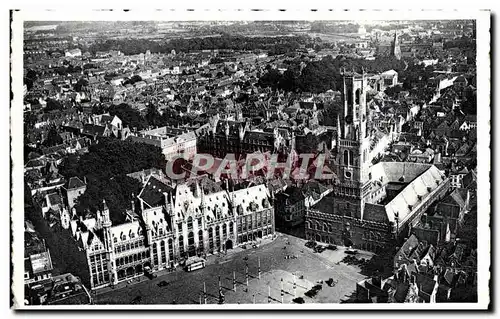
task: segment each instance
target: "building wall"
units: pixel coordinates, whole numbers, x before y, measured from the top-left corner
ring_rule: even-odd
[[[352,247],[355,248],[377,252],[381,251],[384,247],[393,242],[394,237],[393,228],[390,224],[366,221],[353,217],[336,215],[323,213],[316,211],[308,210],[306,217],[306,239],[343,246],[345,245],[345,239],[348,238],[352,241]]]
[[[68,205],[68,209],[71,210],[74,206],[78,197],[85,192],[86,188],[86,186],[83,186],[83,187],[72,189],[66,191],[67,195]]]
[[[246,243],[273,236],[275,232],[274,219],[274,207],[248,213],[242,216],[236,216],[210,222],[206,221],[201,215],[197,218],[187,218],[173,225],[173,230],[169,232],[159,231],[153,234],[152,230],[146,230],[145,234],[123,241],[116,239],[109,243],[89,246],[86,251],[91,280],[90,286],[94,289],[107,286],[142,275],[146,266],[150,266],[153,271],[172,268],[178,265],[184,258],[192,256],[203,256],[227,250]]]

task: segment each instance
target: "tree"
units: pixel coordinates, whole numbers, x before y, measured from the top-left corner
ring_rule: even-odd
[[[55,110],[60,110],[63,108],[61,103],[59,101],[48,98],[46,102],[47,103],[45,108],[44,111],[47,112]]]
[[[88,81],[86,79],[82,78],[80,78],[77,82],[74,87],[75,91],[80,92],[82,92],[84,89],[84,87],[88,86]]]
[[[130,207],[130,202],[132,198],[132,193],[138,195],[141,188],[140,182],[126,176],[126,174],[150,168],[165,168],[166,162],[160,148],[148,144],[136,143],[108,138],[102,138],[99,143],[91,146],[88,152],[79,158],[75,155],[68,156],[60,166],[60,173],[67,178],[75,176],[86,177],[88,182],[86,192],[79,197],[76,207],[79,214],[89,211],[95,212],[99,209],[103,198],[106,199],[112,218],[113,222],[123,222],[123,212]]]
[[[112,105],[108,110],[111,116],[117,115],[123,122],[123,125],[131,128],[135,128],[139,130],[145,129],[148,125],[146,121],[140,114],[137,110],[131,108],[128,104],[123,103],[119,105]]]
[[[44,140],[42,144],[47,147],[49,147],[62,144],[63,142],[63,140],[56,128],[55,125],[51,125],[48,131],[46,139]]]

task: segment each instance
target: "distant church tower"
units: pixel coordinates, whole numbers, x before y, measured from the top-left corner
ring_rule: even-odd
[[[370,138],[367,127],[368,118],[367,114],[366,97],[366,90],[367,80],[364,73],[360,74],[353,72],[343,72],[343,81],[342,108],[339,115],[338,120],[337,159],[336,157],[338,181],[334,188],[335,201],[334,202],[334,214],[359,219],[363,219],[364,204],[368,198],[370,191],[370,163],[369,158]]]
[[[401,50],[398,37],[397,30],[394,35],[394,39],[391,48],[391,55],[393,55],[398,60],[402,59],[401,58]]]

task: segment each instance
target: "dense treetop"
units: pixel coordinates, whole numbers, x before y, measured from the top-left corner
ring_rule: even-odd
[[[254,37],[236,36],[223,34],[220,36],[197,38],[178,38],[167,41],[155,41],[147,39],[109,39],[97,42],[84,49],[92,53],[103,51],[118,50],[127,55],[132,55],[146,52],[148,50],[153,53],[170,53],[173,49],[177,52],[189,52],[203,50],[221,49],[244,50],[271,50],[271,54],[278,54],[298,48],[300,44],[304,44],[309,41],[308,37],[302,36],[297,36],[289,37],[285,36],[271,37]]]
[[[74,176],[87,177],[87,191],[79,197],[76,207],[77,212],[94,211],[101,208],[102,200],[105,199],[110,209],[112,220],[116,222],[123,222],[123,212],[130,207],[130,202],[133,194],[137,195],[141,188],[140,182],[127,176],[127,174],[145,169],[165,167],[165,160],[160,148],[151,145],[106,138],[89,147],[89,152],[81,156],[70,155],[64,159],[59,172],[67,178]]]
[[[310,62],[303,69],[298,62],[291,64],[286,71],[282,74],[276,70],[271,69],[259,79],[259,85],[263,87],[272,87],[278,89],[283,89],[289,91],[297,91],[319,93],[329,90],[338,90],[342,78],[341,69],[344,68],[348,71],[362,72],[363,68],[366,72],[379,73],[392,69],[401,72],[405,67],[405,63],[392,57],[379,57],[375,60],[353,59],[338,55],[335,59],[331,56],[327,56],[321,60]]]

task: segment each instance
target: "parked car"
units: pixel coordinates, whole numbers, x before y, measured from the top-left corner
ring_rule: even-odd
[[[329,278],[326,282],[327,285],[331,287],[335,287],[335,286],[338,281],[334,281],[333,278]]]
[[[314,247],[314,251],[318,253],[321,253],[326,250],[325,246],[319,245],[318,245]]]
[[[145,276],[149,278],[149,279],[153,279],[157,277],[157,275],[156,274],[152,272],[152,270],[149,266],[145,266],[144,268],[144,272]]]
[[[165,281],[162,281],[158,283],[158,287],[165,287],[169,285],[169,283]]]
[[[307,242],[306,242],[305,246],[309,248],[313,248],[318,244],[314,241],[309,241]]]
[[[348,248],[345,252],[346,254],[353,255],[357,254],[358,252],[357,250],[349,249]]]
[[[305,293],[306,296],[311,298],[315,297],[320,290],[322,290],[322,285],[318,284],[314,286],[309,290]]]
[[[337,250],[337,246],[330,244],[326,247],[326,249],[331,250]]]
[[[296,297],[298,298],[294,298],[293,301],[295,303],[301,304],[305,303],[305,300],[301,297]]]

